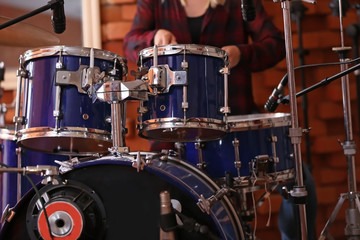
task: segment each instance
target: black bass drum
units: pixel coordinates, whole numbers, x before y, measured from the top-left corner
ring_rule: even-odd
[[[136,153],[121,157],[103,157],[98,159],[76,163],[72,168],[68,168],[59,176],[60,184],[39,185],[39,195],[33,189],[25,195],[13,209],[13,217],[3,225],[0,234],[0,239],[67,239],[153,239],[160,240],[160,221],[164,221],[160,206],[160,193],[165,190],[169,192],[175,209],[181,213],[176,215],[175,235],[177,239],[245,239],[241,220],[230,201],[226,196],[212,203],[209,214],[203,212],[197,203],[201,199],[208,199],[221,189],[212,180],[203,173],[189,164],[169,155],[157,155],[153,153]]]

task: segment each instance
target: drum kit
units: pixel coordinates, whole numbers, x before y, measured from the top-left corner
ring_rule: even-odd
[[[298,200],[307,195],[303,187],[299,141],[301,130],[298,126],[296,107],[292,106],[292,113],[277,113],[231,116],[228,101],[228,58],[226,52],[216,47],[192,44],[178,44],[151,47],[139,51],[138,70],[134,75],[136,80],[128,81],[127,60],[115,53],[98,49],[57,45],[27,50],[20,58],[14,122],[14,128],[3,127],[0,131],[1,147],[1,207],[3,211],[0,239],[116,239],[120,238],[143,239],[255,239],[255,232],[250,223],[256,218],[256,209],[274,189],[287,183],[297,182],[296,188],[289,194]],[[128,100],[139,101],[138,135],[150,140],[175,143],[175,149],[158,152],[131,152],[125,143],[126,104]],[[303,240],[306,235],[305,209],[300,209]],[[284,16],[288,21],[288,2],[283,2]],[[289,71],[289,85],[293,84],[293,73]],[[290,102],[295,104],[293,91],[290,95]],[[293,70],[292,62],[288,61],[288,68]],[[256,191],[263,191],[262,195],[255,195]],[[287,54],[292,58],[289,45]]]
[[[57,45],[27,50],[21,57],[17,73],[18,83],[13,127],[3,126],[0,133],[2,151],[1,184],[2,227],[0,233],[0,239],[114,239],[125,236],[134,239],[164,239],[171,234],[182,239],[253,239],[253,233],[249,222],[253,220],[256,208],[263,200],[265,194],[255,200],[254,192],[272,190],[277,186],[294,180],[294,163],[291,143],[287,136],[290,123],[290,114],[280,113],[231,116],[227,100],[228,61],[226,52],[216,47],[191,44],[153,46],[139,52],[138,69],[135,80],[127,81],[128,72],[126,59],[114,53],[98,49]],[[126,103],[129,99],[139,101],[139,135],[147,139],[176,143],[177,149],[158,152],[131,152],[125,143]]]

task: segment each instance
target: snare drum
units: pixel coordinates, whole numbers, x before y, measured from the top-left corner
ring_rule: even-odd
[[[15,139],[14,130],[5,129],[0,129],[1,153],[1,162],[6,165],[12,168],[18,168],[30,166],[43,165],[55,165],[54,160],[59,160],[61,161],[68,160],[68,157],[66,156],[47,154],[39,152],[35,152],[27,149],[20,149],[16,143]],[[0,175],[1,179],[1,212],[8,203],[11,208],[17,203],[24,194],[32,188],[31,184],[27,178],[20,173],[10,172],[5,172]],[[42,179],[41,175],[31,174],[29,176],[35,184]]]
[[[59,46],[29,50],[25,52],[23,57],[26,74],[22,92],[24,97],[22,108],[24,126],[17,134],[19,144],[26,148],[38,151],[63,154],[72,154],[105,153],[112,146],[111,135],[111,106],[107,103],[93,100],[83,88],[86,74],[84,72],[90,65],[90,56],[92,52],[90,48]],[[121,77],[126,73],[126,60],[116,54],[103,50],[93,49],[94,61],[94,68],[98,68],[100,72],[112,70],[115,58],[120,65]]]
[[[232,177],[237,178],[248,179],[252,177],[258,180],[263,179],[271,181],[285,181],[293,179],[295,162],[293,158],[293,149],[288,133],[289,127],[291,123],[290,115],[282,113],[276,113],[272,114],[257,114],[233,116],[229,116],[230,133],[225,138],[215,141],[205,142],[195,146],[195,143],[186,143],[186,157],[187,161],[205,170],[212,178],[224,178],[226,173],[230,173]]]
[[[173,202],[177,203],[175,208],[190,220],[193,220],[197,225],[174,229],[177,239],[245,239],[242,230],[242,224],[235,210],[227,196],[213,204],[210,210],[210,214],[203,213],[196,204],[202,194],[206,198],[213,195],[219,188],[212,180],[200,171],[190,165],[175,158],[169,157],[167,161],[161,161],[158,156],[154,155],[147,159],[147,166],[138,172],[132,165],[136,162],[134,156],[116,157],[105,157],[90,161],[86,161],[74,166],[74,169],[60,175],[64,181],[57,185],[47,185],[39,188],[39,193],[44,197],[45,205],[51,226],[51,230],[55,239],[159,239],[161,211],[159,194],[164,190],[168,191]],[[29,192],[17,205],[14,209],[16,213],[11,221],[5,223],[0,234],[0,239],[8,239],[13,236],[18,236],[18,239],[50,239],[43,216],[43,210],[39,208],[38,199],[34,192]],[[207,228],[209,232],[199,230],[201,225],[203,230]],[[140,157],[146,162],[146,157]],[[181,224],[180,220],[175,224]]]
[[[158,73],[156,80],[158,82],[166,83],[161,90],[156,89],[156,94],[150,95],[148,100],[140,107],[141,119],[139,131],[139,135],[146,138],[160,141],[179,142],[184,142],[202,140],[211,140],[218,139],[225,135],[226,131],[226,125],[224,121],[224,103],[227,102],[224,86],[224,81],[225,75],[219,72],[227,66],[227,56],[225,51],[215,47],[189,44],[190,45],[168,45],[158,47],[157,56],[158,67],[152,72],[152,76]],[[143,50],[139,54],[139,60],[141,67],[150,68],[151,71],[154,63],[154,48],[148,48]]]

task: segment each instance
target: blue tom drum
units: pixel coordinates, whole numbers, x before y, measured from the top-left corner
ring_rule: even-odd
[[[223,178],[228,174],[246,185],[257,182],[267,181],[272,182],[285,182],[293,179],[295,162],[293,156],[293,148],[288,134],[288,130],[291,123],[290,115],[283,113],[276,113],[272,114],[257,114],[233,116],[229,116],[230,133],[221,140],[198,143],[186,143],[186,160],[192,164],[201,168],[213,178]]]
[[[60,154],[81,154],[104,153],[112,146],[111,135],[111,106],[107,103],[91,99],[84,87],[89,81],[86,70],[93,65],[95,75],[110,71],[114,68],[115,62],[120,70],[119,77],[122,78],[127,72],[126,60],[116,54],[102,50],[78,47],[58,46],[28,50],[23,54],[23,67],[26,74],[22,85],[23,99],[20,116],[16,116],[17,120],[24,118],[21,122],[22,129],[17,133],[18,143],[25,148],[44,152]],[[18,99],[16,104],[21,105]]]
[[[147,76],[150,80],[150,87],[152,87],[152,94],[149,94],[149,100],[141,103],[140,110],[141,114],[139,128],[139,135],[146,138],[155,140],[173,142],[184,142],[202,140],[211,140],[218,139],[226,134],[226,125],[224,121],[227,98],[225,83],[227,76],[223,71],[228,66],[228,61],[226,52],[218,48],[209,46],[190,44],[180,45],[171,45],[159,46],[157,50],[150,48],[143,49],[139,54],[139,63],[142,68],[150,68],[149,73]]]

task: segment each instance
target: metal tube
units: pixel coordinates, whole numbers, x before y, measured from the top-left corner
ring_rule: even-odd
[[[291,115],[291,120],[292,126],[290,130],[291,134],[290,135],[292,142],[294,146],[294,152],[296,172],[296,183],[298,187],[302,188],[304,187],[303,178],[302,164],[301,153],[301,148],[300,144],[301,140],[301,129],[299,129],[297,108],[296,99],[296,90],[294,69],[293,50],[291,32],[290,3],[289,1],[282,1],[281,6],[283,10],[284,26],[284,30],[286,53],[286,59],[288,75],[288,84],[290,101]],[[307,239],[307,228],[306,211],[305,204],[299,204],[300,221],[301,233],[301,239]]]
[[[115,102],[111,104],[111,107],[112,131],[113,143],[113,147],[117,148],[119,147],[123,147],[124,145],[122,137],[122,131],[121,118],[122,120],[121,108],[120,103],[116,102]]]

